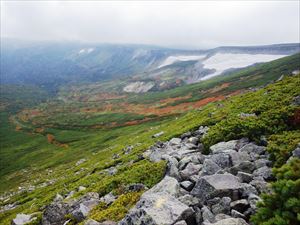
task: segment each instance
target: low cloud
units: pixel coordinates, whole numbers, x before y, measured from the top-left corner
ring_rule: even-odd
[[[53,2],[33,1],[1,1],[1,37],[37,40],[67,40],[87,42],[124,43],[132,43],[149,44],[182,48],[206,48],[224,45],[252,45],[278,43],[299,42],[300,36],[299,23],[300,5],[299,1],[210,1],[160,1],[119,1],[57,1]]]

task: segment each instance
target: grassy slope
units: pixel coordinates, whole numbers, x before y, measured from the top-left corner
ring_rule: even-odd
[[[161,130],[165,131],[165,135],[161,139],[166,140],[183,132],[194,128],[200,125],[209,125],[212,127],[207,137],[203,140],[207,146],[213,144],[218,141],[234,138],[239,138],[241,135],[240,131],[245,132],[241,134],[253,133],[252,139],[257,140],[261,134],[269,135],[276,133],[280,133],[286,130],[294,130],[299,128],[289,126],[288,122],[297,107],[291,105],[293,97],[300,93],[300,76],[290,77],[281,82],[276,83],[256,92],[252,92],[239,96],[233,97],[223,102],[223,106],[221,109],[216,103],[212,103],[206,106],[200,111],[193,111],[175,120],[168,120],[163,123],[152,123],[115,129],[111,139],[106,141],[106,148],[101,147],[101,134],[95,135],[85,139],[85,142],[74,142],[70,147],[76,155],[83,151],[85,157],[88,161],[78,166],[74,166],[74,162],[62,164],[57,166],[50,175],[46,175],[46,171],[37,172],[33,172],[31,183],[39,176],[40,180],[57,178],[56,184],[44,188],[40,188],[30,193],[21,194],[11,198],[11,202],[18,201],[24,205],[1,216],[0,222],[6,224],[18,212],[31,212],[38,211],[42,205],[49,203],[56,193],[66,193],[71,190],[73,190],[80,185],[86,186],[88,191],[96,191],[101,194],[105,194],[112,190],[118,191],[121,186],[132,183],[141,182],[146,184],[151,187],[154,184],[162,177],[164,169],[164,164],[154,164],[144,160],[137,161],[132,164],[131,159],[137,159],[138,154],[142,152],[156,140],[152,139],[151,135]],[[115,219],[120,217],[120,215],[106,214],[107,210],[114,210],[113,208],[107,209],[100,208],[99,211],[93,212],[92,217],[100,220],[105,219]],[[109,176],[105,174],[100,175],[99,172],[108,167],[116,164],[120,165],[118,173],[114,176]],[[239,116],[240,112],[251,113],[257,109],[261,110],[259,116],[253,120],[252,118],[241,120]],[[132,152],[128,155],[122,154],[122,148],[128,145],[132,145],[136,146]],[[112,153],[119,153],[121,157],[115,160],[111,159]],[[84,146],[95,150],[95,154],[90,153]],[[82,168],[86,168],[79,174],[74,174]],[[85,191],[77,194],[81,196]],[[257,126],[260,124],[265,124],[265,126]],[[225,129],[228,136],[224,135]],[[278,120],[271,120],[276,117]],[[270,127],[266,131],[265,127]],[[224,126],[224,129],[218,129]]]
[[[68,142],[69,148],[62,148],[52,144],[48,144],[44,136],[37,134],[30,134],[23,132],[18,132],[7,121],[8,114],[1,112],[1,123],[6,126],[1,126],[1,163],[7,164],[1,171],[1,192],[11,189],[16,190],[19,185],[37,185],[48,180],[57,180],[54,184],[36,190],[30,193],[19,194],[11,198],[8,202],[18,201],[21,206],[9,212],[0,215],[0,224],[8,224],[17,212],[31,212],[38,211],[41,206],[50,202],[56,193],[66,193],[82,185],[88,187],[86,191],[97,191],[104,194],[112,190],[119,190],[120,186],[132,183],[141,182],[146,184],[150,187],[162,177],[164,169],[164,164],[154,164],[144,160],[138,161],[137,156],[156,141],[150,136],[162,130],[166,133],[160,139],[165,140],[201,125],[214,125],[204,142],[208,146],[222,140],[234,138],[253,133],[252,137],[255,141],[262,134],[272,134],[295,128],[289,128],[285,121],[293,114],[295,107],[289,106],[293,96],[300,93],[299,87],[300,78],[297,76],[268,87],[268,95],[264,94],[266,90],[250,93],[232,98],[223,102],[223,108],[217,103],[211,103],[199,110],[193,111],[174,119],[174,117],[163,118],[159,121],[150,121],[135,126],[119,127],[111,129],[89,130],[84,129],[70,130],[49,128],[59,138]],[[100,175],[99,173],[110,166],[120,164],[119,173],[112,177],[104,174]],[[263,112],[256,118],[245,121],[238,118],[239,112],[252,113],[258,110]],[[120,214],[115,217],[103,216],[108,211],[115,209],[100,209],[91,215],[97,219],[103,218],[114,219],[120,218]],[[135,145],[134,150],[128,155],[123,154],[122,149],[129,145]],[[280,76],[281,72],[273,76],[271,67],[267,67],[265,73],[271,74],[273,79]],[[86,158],[87,162],[75,167],[75,161],[81,158]],[[288,71],[295,69],[296,65],[292,56]],[[212,80],[198,86],[201,91],[201,85],[217,82],[221,82],[223,78],[217,78],[216,81]],[[114,153],[119,153],[121,157],[115,160],[111,159]],[[197,85],[192,85],[189,90],[197,90]],[[280,62],[280,68],[285,69],[284,63]],[[238,78],[228,76],[229,80]],[[141,100],[146,100],[142,94]],[[131,160],[137,160],[133,165]],[[51,168],[51,173],[45,168]],[[279,120],[272,120],[275,118],[282,118]],[[275,71],[278,65],[278,61],[275,66]],[[85,192],[77,193],[79,196]],[[14,156],[16,151],[19,156]],[[266,77],[266,81],[272,80]],[[74,174],[80,170],[80,174]]]

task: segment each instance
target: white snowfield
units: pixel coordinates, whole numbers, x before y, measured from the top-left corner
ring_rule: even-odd
[[[199,60],[203,59],[206,55],[179,55],[175,56],[170,56],[164,60],[164,61],[160,66],[159,64],[158,68],[161,68],[165,66],[170,65],[176,62],[181,61],[190,61]]]
[[[215,72],[204,77],[199,80],[206,80],[212,77],[219,75],[225,71],[225,70],[233,68],[241,68],[246,67],[252,65],[256,63],[268,62],[274,60],[287,56],[288,55],[281,55],[259,54],[243,54],[223,53],[218,53],[207,59],[202,62],[204,66],[205,69],[213,69],[217,70]]]
[[[86,53],[84,54],[88,54],[94,51],[94,48],[84,48],[86,49],[82,49],[77,53],[81,54]]]

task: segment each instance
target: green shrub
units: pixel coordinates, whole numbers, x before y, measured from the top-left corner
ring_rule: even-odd
[[[118,221],[122,219],[126,214],[136,203],[139,199],[142,194],[142,192],[130,192],[120,196],[117,200],[107,207],[102,204],[98,206],[91,212],[90,217],[100,222],[107,220]]]
[[[269,139],[269,143],[267,150],[270,152],[276,166],[277,167],[272,170],[276,178],[276,181],[272,183],[272,193],[267,195],[266,194],[262,196],[263,201],[258,204],[258,211],[251,219],[254,224],[265,225],[290,225],[299,224],[300,220],[300,159],[294,158],[285,163],[300,140],[299,130],[295,131],[285,132],[279,135],[272,135]]]

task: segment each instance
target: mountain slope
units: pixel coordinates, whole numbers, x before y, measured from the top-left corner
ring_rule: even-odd
[[[209,75],[218,75],[223,73],[221,72],[248,66],[260,62],[264,62],[299,52],[300,48],[299,44],[286,44],[265,46],[245,47],[224,47],[208,50],[184,50],[170,49],[152,46],[138,45],[87,44],[79,43],[50,43],[46,42],[36,43],[21,43],[3,38],[1,48],[1,79],[2,83],[18,84],[27,84],[36,85],[54,92],[62,85],[67,83],[103,81],[119,78],[130,77],[138,81],[150,79],[156,84],[156,89],[163,89],[181,85],[185,83],[193,83],[198,81]],[[230,64],[222,65],[222,68],[207,63],[217,56],[222,54],[226,59],[228,54],[232,54],[236,56],[236,60],[232,60]],[[244,60],[240,62],[241,55]]]
[[[51,203],[57,192],[66,197],[72,191],[76,191],[72,198],[76,198],[94,190],[102,196],[112,191],[119,196],[118,208],[129,203],[125,199],[134,197],[123,188],[130,184],[139,183],[144,183],[147,187],[151,187],[161,179],[165,167],[164,163],[152,163],[138,156],[158,140],[150,137],[160,131],[164,131],[163,135],[158,139],[163,141],[178,135],[202,125],[210,125],[210,130],[202,141],[207,147],[222,140],[226,141],[234,138],[247,137],[255,141],[259,141],[262,135],[268,136],[275,134],[281,134],[285,131],[297,132],[299,128],[299,122],[291,123],[299,107],[293,103],[300,92],[300,76],[296,75],[275,83],[257,91],[243,94],[218,103],[213,103],[204,107],[199,111],[193,111],[174,120],[133,126],[113,130],[108,134],[97,132],[75,142],[65,149],[52,146],[40,146],[40,151],[50,148],[62,157],[71,151],[73,156],[86,158],[75,163],[76,159],[69,159],[63,164],[59,161],[48,168],[51,164],[38,165],[38,161],[31,165],[30,174],[26,171],[18,172],[19,177],[29,176],[26,183],[21,184],[21,190],[9,197],[4,197],[2,205],[16,202],[17,207],[2,214],[0,218],[2,224],[6,224],[20,212],[26,213],[39,212],[44,209],[43,205]],[[99,213],[109,207],[111,212],[116,205],[107,206],[100,206],[95,210]],[[115,214],[103,214],[105,219],[116,219]],[[5,182],[12,182],[13,176],[4,177]],[[243,114],[255,114],[255,116],[243,117],[239,115]],[[78,191],[78,186],[85,186],[86,189]],[[104,145],[105,135],[108,139]],[[132,146],[128,150],[125,146]]]

